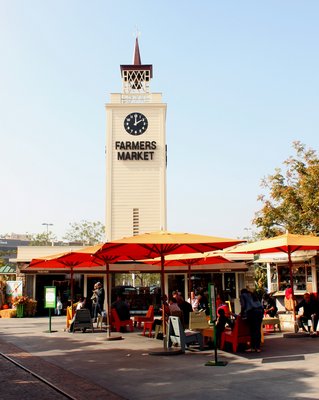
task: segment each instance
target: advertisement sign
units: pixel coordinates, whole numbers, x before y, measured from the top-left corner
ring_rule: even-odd
[[[15,281],[6,281],[6,295],[11,297],[14,298],[18,296],[22,296],[23,281],[17,280]]]
[[[216,296],[215,285],[213,284],[209,284],[208,291],[209,289],[209,293],[210,311],[210,318],[211,322],[215,321],[217,319],[216,310]]]
[[[56,308],[56,287],[54,286],[47,286],[43,289],[45,289],[45,301],[44,308]]]

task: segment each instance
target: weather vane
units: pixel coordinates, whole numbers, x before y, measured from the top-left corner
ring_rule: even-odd
[[[137,38],[141,35],[141,32],[139,30],[137,24],[135,27],[135,32],[134,30],[133,35],[136,39]]]

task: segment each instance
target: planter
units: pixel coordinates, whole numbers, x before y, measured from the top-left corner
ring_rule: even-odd
[[[16,316],[19,318],[23,318],[24,316],[24,304],[18,304],[16,307],[16,312],[17,312]]]
[[[24,315],[26,317],[34,317],[36,312],[37,302],[33,300],[29,300],[29,302],[25,304]]]

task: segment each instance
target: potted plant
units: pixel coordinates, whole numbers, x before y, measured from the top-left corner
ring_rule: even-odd
[[[18,296],[14,298],[12,302],[13,305],[16,309],[17,313],[17,317],[20,318],[24,317],[24,310],[25,306],[28,302],[28,300],[29,300],[27,296]]]

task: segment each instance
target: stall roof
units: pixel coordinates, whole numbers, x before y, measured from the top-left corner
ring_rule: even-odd
[[[17,248],[17,258],[13,259],[10,259],[10,262],[14,262],[16,263],[20,262],[29,263],[34,258],[41,258],[46,256],[58,254],[66,252],[76,251],[84,247],[82,246],[22,246]]]
[[[14,266],[4,265],[6,266],[1,266],[0,269],[0,275],[12,274],[16,274],[16,267]]]
[[[288,255],[284,253],[267,253],[263,254],[260,254],[258,258],[256,258],[254,262],[259,263],[287,263],[288,261]],[[304,251],[297,251],[293,253],[292,252],[291,258],[293,263],[300,262],[309,261],[309,260],[317,255],[317,251],[315,250],[308,250]]]

